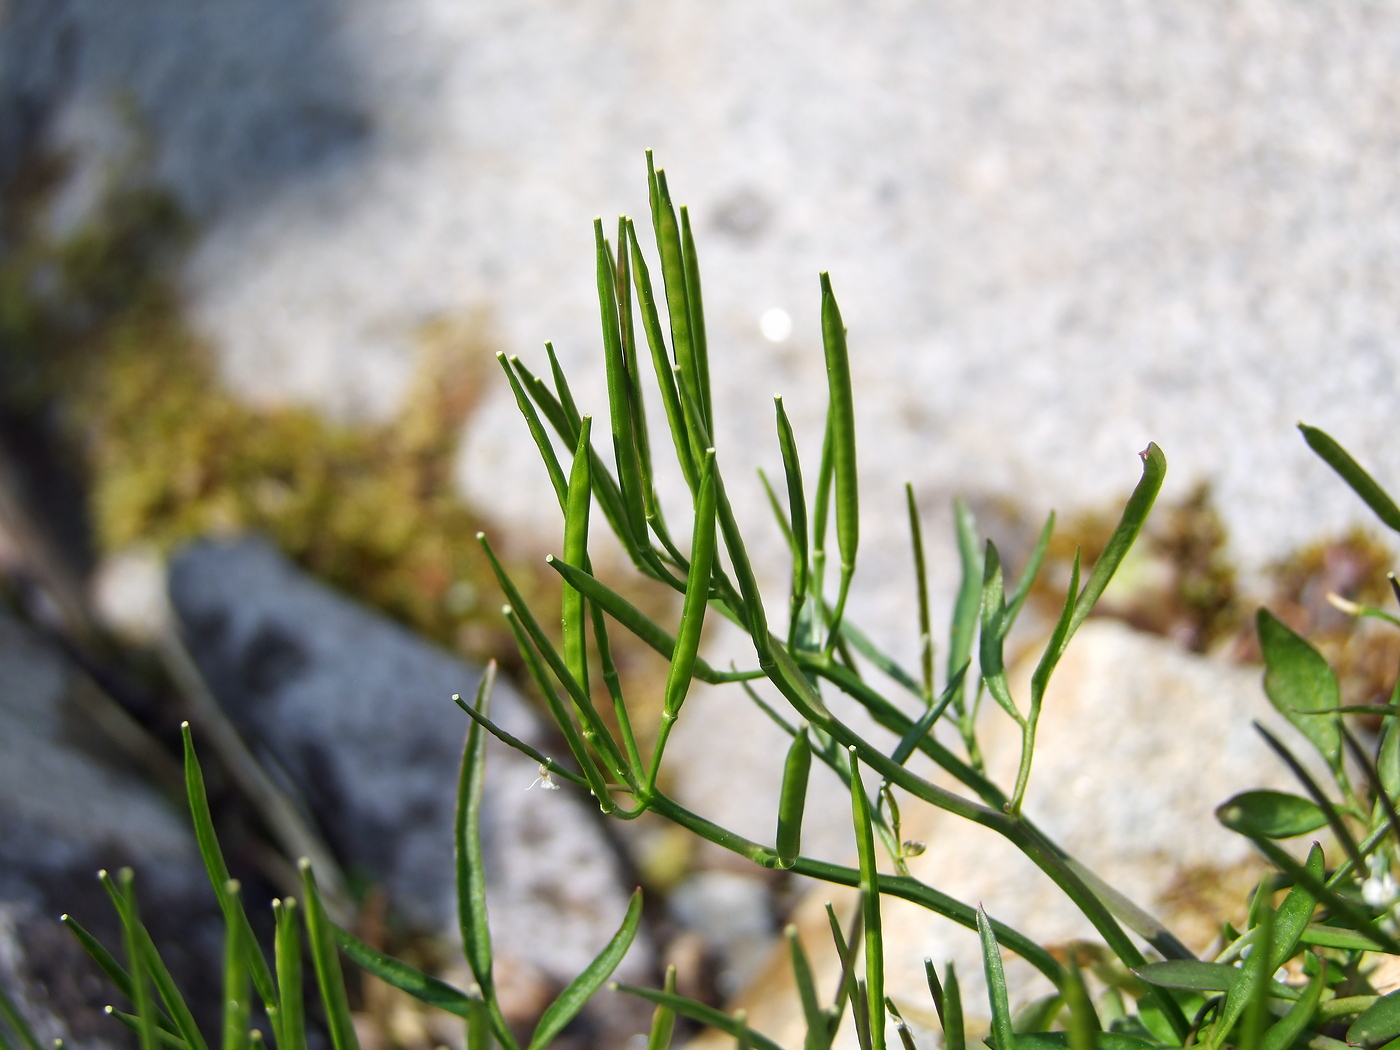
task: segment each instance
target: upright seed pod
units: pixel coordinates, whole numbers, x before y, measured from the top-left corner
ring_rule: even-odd
[[[776,867],[790,869],[800,853],[801,833],[811,762],[811,747],[807,729],[804,725],[795,736],[788,752],[784,769],[777,822],[776,843]]]

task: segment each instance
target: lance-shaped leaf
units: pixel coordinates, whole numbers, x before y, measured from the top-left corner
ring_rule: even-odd
[[[664,1004],[657,1004],[653,1013],[652,1023],[645,1050],[670,1050],[675,1022],[675,1009]],[[676,969],[675,964],[668,966],[664,980],[663,991],[670,996],[675,996]]]
[[[1279,791],[1261,789],[1237,794],[1217,808],[1216,814],[1221,823],[1232,830],[1252,837],[1257,836],[1275,839],[1284,839],[1314,831],[1327,823],[1327,816],[1317,804],[1309,799]]]
[[[1363,468],[1327,433],[1315,427],[1300,423],[1299,428],[1309,446],[1342,477],[1384,523],[1393,530],[1400,532],[1400,508],[1372,476]]]
[[[472,1017],[474,1006],[472,997],[444,982],[380,952],[356,938],[346,931],[337,927],[334,932],[337,942],[348,958],[363,969],[386,983],[407,993],[422,1002],[468,1020]]]
[[[945,1050],[965,1050],[966,1044],[965,1028],[963,1018],[964,1014],[959,985],[954,963],[948,961],[943,984],[944,999],[943,1020]]]
[[[1317,897],[1306,885],[1295,884],[1289,891],[1274,917],[1272,930],[1273,950],[1269,972],[1273,973],[1293,956],[1307,929],[1317,904]],[[1306,869],[1316,880],[1321,881],[1325,876],[1325,862],[1322,847],[1314,843],[1310,849],[1306,862]]]
[[[925,702],[932,707],[934,692],[934,659],[926,565],[924,551],[922,523],[912,484],[906,483],[905,491],[912,551],[914,561],[920,644],[920,664]]]
[[[1143,464],[1143,474],[1124,508],[1119,522],[1090,574],[1076,602],[1073,616],[1063,644],[1067,643],[1090,612],[1107,586],[1141,530],[1164,480],[1167,467],[1165,455],[1154,441],[1140,454]]]
[[[1259,723],[1255,722],[1254,727],[1276,753],[1288,766],[1326,816],[1330,827],[1358,870],[1364,867],[1364,862],[1358,846],[1336,807],[1326,796],[1314,779],[1285,745]]]
[[[139,1036],[142,1030],[139,1017],[120,1011],[109,1005],[104,1008],[104,1013],[120,1022],[126,1028]],[[187,1045],[182,1038],[158,1027],[155,1032],[156,1043],[167,1050],[188,1050]],[[55,1039],[53,1050],[64,1050],[65,1044],[62,1039]],[[8,1043],[0,1035],[0,1047],[10,1050]]]
[[[142,1050],[146,1050],[147,1039],[155,1040],[156,1011],[146,982],[147,978],[160,996],[176,1030],[192,1050],[207,1050],[207,1046],[183,997],[180,993],[139,916],[134,887],[134,876],[130,868],[123,868],[119,874],[121,885],[117,885],[105,871],[99,872],[99,878],[121,919],[133,998],[143,1030],[141,1036]]]
[[[662,332],[652,282],[633,225],[629,219],[627,226],[634,285],[637,289],[644,331],[673,442],[682,474],[693,493],[698,483],[698,470],[693,458],[680,400]]]
[[[543,1050],[566,1026],[611,976],[633,941],[641,920],[642,908],[642,892],[638,888],[632,896],[624,919],[617,933],[594,959],[560,994],[541,1016],[529,1044],[529,1050]]]
[[[591,462],[590,453],[591,417],[583,417],[579,440],[570,474],[565,519],[563,554],[565,562],[586,566],[591,486]],[[567,668],[584,695],[588,694],[588,676],[586,646],[586,633],[583,595],[566,583],[562,593],[562,620],[564,659]]]
[[[683,408],[686,394],[695,399],[695,407],[703,412],[703,394],[693,342],[687,278],[679,224],[669,191],[664,171],[656,170],[655,177],[658,206],[656,232],[676,366],[680,369]],[[708,426],[708,419],[702,415],[689,423]]]
[[[997,1050],[1015,1050],[1016,1042],[1004,970],[996,937],[985,910],[979,906],[977,913],[978,932],[980,937],[992,1020],[992,1032]]]
[[[742,1018],[732,1017],[713,1007],[674,993],[624,984],[614,983],[614,989],[646,1000],[665,1007],[737,1039],[743,1039],[756,1050],[783,1050],[777,1043],[746,1025]]]
[[[802,824],[804,815],[812,753],[807,729],[803,726],[794,737],[785,762],[779,804],[775,845],[777,868],[790,869],[800,853]]]
[[[678,712],[690,686],[703,630],[705,612],[707,608],[716,547],[716,471],[714,449],[709,449],[704,462],[695,508],[690,564],[680,621],[665,690],[665,710],[673,714]]]
[[[29,1023],[2,985],[0,985],[0,1020],[9,1025],[19,1039],[25,1050],[44,1050]],[[0,1023],[0,1043],[8,1047],[8,1042],[4,1036],[4,1026]]]
[[[595,224],[598,294],[603,333],[612,441],[627,524],[630,528],[629,546],[640,546],[646,542],[645,502],[631,398],[631,384],[628,374],[620,321],[615,266],[603,234],[601,218]]]
[[[278,984],[277,1036],[279,1050],[306,1050],[301,943],[298,916],[299,907],[295,898],[288,897],[274,903],[275,934],[274,939],[275,966]]]
[[[488,1003],[494,996],[492,947],[486,900],[486,872],[481,840],[481,811],[485,777],[485,736],[479,723],[473,721],[467,734],[459,776],[455,825],[455,860],[458,915],[465,957]],[[490,692],[494,667],[490,666],[479,684],[473,707],[484,715],[489,716]]]
[[[259,995],[267,1006],[277,1009],[280,1001],[266,961],[258,944],[242,904],[227,892],[230,876],[217,837],[208,803],[202,772],[192,738],[190,725],[187,720],[181,724],[184,753],[184,772],[188,801],[200,854],[223,915],[227,936],[236,938],[242,949]]]
[[[788,519],[794,557],[791,590],[791,634],[795,633],[797,620],[808,585],[809,561],[809,539],[806,501],[796,440],[781,397],[774,398],[780,449],[782,454],[788,499],[789,513]]]
[[[788,925],[784,931],[792,967],[807,1030],[803,1046],[804,1050],[828,1050],[831,1040],[831,1021],[821,1008],[811,964],[800,938],[796,926]]]
[[[587,790],[590,786],[587,779],[567,769],[544,754],[501,728],[488,718],[473,708],[457,694],[453,694],[452,700],[472,719],[503,743],[525,755],[552,774]],[[555,702],[556,707],[558,702],[556,693]]]
[[[1347,1031],[1346,1042],[1356,1046],[1374,1047],[1400,1036],[1400,991],[1393,991],[1374,1002],[1356,1019]]]
[[[1026,721],[1010,694],[1003,659],[1004,627],[1007,611],[1001,562],[996,546],[988,540],[984,557],[979,654],[979,663],[985,684],[995,700],[1018,724],[1024,725]]]
[[[950,629],[947,672],[950,683],[954,674],[970,665],[973,642],[978,629],[983,573],[983,552],[977,536],[976,523],[971,511],[960,498],[954,501],[955,530],[961,565],[961,581],[955,601]],[[975,745],[972,723],[974,715],[964,700],[965,680],[953,691],[952,706],[959,715],[959,730],[969,751],[969,760],[977,764],[977,757],[973,752]]]
[[[884,962],[879,880],[877,872],[871,809],[852,749],[851,770],[852,812],[861,877],[861,902],[865,930],[866,986],[871,1040],[874,1047],[883,1048],[885,1028],[884,993]]]
[[[1097,1034],[1102,1030],[1098,1016],[1094,1008],[1081,972],[1076,952],[1070,950],[1068,964],[1065,969],[1064,996],[1069,1013],[1069,1021],[1067,1029],[1070,1050],[1095,1050]]]
[[[593,628],[596,649],[605,687],[613,703],[614,716],[617,722],[628,761],[634,777],[640,782],[644,774],[644,767],[638,748],[630,717],[622,691],[620,674],[614,660],[604,614],[598,606],[590,603],[589,610]]]
[[[827,272],[820,274],[822,302],[822,328],[828,386],[828,412],[835,494],[836,531],[841,563],[841,579],[837,602],[832,615],[833,638],[842,617],[855,565],[859,541],[859,514],[854,411],[845,328]],[[872,1008],[872,1013],[883,1013],[881,1008]]]
[[[315,973],[334,1050],[360,1050],[336,948],[334,927],[325,912],[310,863],[303,858],[299,864],[302,875],[305,923]]]
[[[1265,664],[1264,689],[1274,707],[1310,740],[1333,770],[1340,770],[1341,758],[1340,722],[1335,710],[1340,702],[1340,693],[1336,677],[1325,659],[1307,642],[1262,607],[1257,614],[1257,629]]]
[[[1303,994],[1289,1009],[1286,1013],[1265,1032],[1261,1045],[1261,1050],[1288,1050],[1302,1034],[1312,1020],[1327,986],[1327,963],[1325,959],[1320,962],[1319,971],[1311,980]]]
[[[251,1016],[251,980],[240,926],[226,924],[225,931],[222,1050],[246,1050],[249,1044]],[[225,895],[242,912],[240,887],[237,880],[229,880],[225,888]],[[273,1017],[277,1014],[274,1006]]]
[[[699,266],[687,208],[683,206],[679,208],[682,247],[693,349],[699,386],[698,393],[706,422],[713,420],[707,345]]]
[[[703,629],[704,617],[708,602],[716,544],[715,527],[717,481],[714,452],[711,448],[705,458],[696,502],[690,565],[680,621],[664,694],[664,707],[647,783],[648,796],[654,788],[667,738],[690,687]]]
[[[566,376],[563,371],[551,342],[546,342],[545,347],[558,401],[573,432],[577,433],[581,424],[581,416],[571,392]]]
[[[555,492],[561,511],[566,510],[567,492],[567,482],[553,445],[545,431],[534,404],[527,394],[504,352],[497,354],[497,359],[508,379],[519,410],[526,420],[528,428],[543,461]]]

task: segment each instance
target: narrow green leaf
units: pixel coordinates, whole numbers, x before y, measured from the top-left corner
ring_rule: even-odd
[[[279,995],[277,1017],[279,1050],[306,1050],[302,965],[302,954],[298,916],[299,909],[295,898],[289,897],[274,902],[275,934],[275,962]]]
[[[981,942],[992,1020],[992,1029],[996,1050],[1015,1050],[1016,1044],[1004,970],[996,937],[985,910],[979,906],[977,913],[978,930]]]
[[[872,1031],[871,1013],[866,983],[862,980],[858,980],[856,993],[852,997],[852,1018],[856,1033],[859,1050],[877,1050]],[[883,1019],[883,1009],[878,1013]]]
[[[927,702],[922,685],[887,654],[883,652],[853,623],[848,619],[844,619],[839,626],[839,637],[841,642],[849,642],[851,647],[874,664],[877,668],[915,696]]]
[[[1261,789],[1237,794],[1216,809],[1216,816],[1225,827],[1245,835],[1281,839],[1289,838],[1316,830],[1327,823],[1327,815],[1311,800],[1279,791]]]
[[[1294,955],[1316,908],[1317,898],[1305,885],[1295,884],[1289,891],[1274,917],[1273,932],[1273,951],[1269,972],[1273,973]],[[1306,869],[1316,880],[1321,881],[1325,878],[1325,862],[1322,848],[1314,842],[1309,852],[1306,862]]]
[[[558,1035],[611,976],[621,961],[636,935],[642,916],[642,892],[637,888],[632,896],[628,909],[620,928],[608,944],[580,974],[560,994],[541,1016],[529,1045],[529,1050],[542,1050]]]
[[[916,1050],[916,1045],[912,1033],[893,1000],[886,996],[885,1005],[886,1010],[895,1020],[897,1033],[900,1039],[903,1050]]]
[[[32,1028],[15,1003],[4,989],[3,984],[0,984],[0,1016],[10,1027],[27,1050],[44,1050]],[[0,1038],[3,1038],[3,1026],[0,1026]]]
[[[1142,476],[1125,506],[1122,516],[1078,597],[1068,631],[1064,640],[1065,645],[1088,615],[1115,573],[1140,531],[1160,489],[1165,476],[1167,466],[1164,452],[1154,443],[1150,443],[1140,455],[1144,465]]]
[[[388,984],[405,992],[422,1002],[465,1019],[471,1019],[473,1007],[472,997],[457,989],[400,961],[383,954],[339,927],[333,927],[335,939],[348,958],[369,973]]]
[[[777,1043],[747,1026],[743,1020],[730,1016],[715,1008],[680,995],[665,991],[615,983],[614,989],[666,1007],[677,1013],[720,1031],[735,1038],[744,1038],[757,1050],[783,1050]]]
[[[1308,444],[1326,463],[1333,468],[1376,514],[1381,521],[1393,530],[1400,531],[1400,508],[1372,476],[1353,459],[1330,435],[1315,427],[1300,423],[1299,428]]]
[[[811,764],[811,746],[807,730],[804,726],[795,735],[789,749],[785,763],[780,795],[775,846],[777,868],[790,869],[800,853],[801,835]]]
[[[966,663],[962,668],[951,677],[948,687],[932,706],[906,731],[891,756],[894,761],[903,765],[927,736],[932,727],[947,709],[968,670]]]
[[[142,1012],[140,995],[144,986],[142,982],[148,979],[159,995],[173,1023],[175,1030],[193,1050],[207,1050],[207,1046],[195,1023],[194,1018],[164,964],[139,916],[134,887],[134,876],[128,867],[120,872],[122,883],[120,889],[105,872],[99,872],[99,877],[122,920],[125,938],[129,937],[128,962],[132,978],[131,985],[138,997],[134,998],[142,1023],[159,1024],[159,1019],[147,989],[146,996],[149,1012]],[[133,958],[140,958],[139,975]]]
[[[497,353],[497,359],[508,379],[519,410],[526,420],[529,430],[545,466],[562,512],[567,508],[567,482],[554,447],[543,427],[537,411],[504,353]]]
[[[1017,1037],[1023,1034],[1033,1034],[1048,1031],[1065,1007],[1065,997],[1057,992],[1035,999],[1016,1011],[1013,1017],[1013,1029]]]
[[[1319,652],[1265,609],[1261,608],[1257,615],[1257,629],[1265,664],[1264,689],[1274,707],[1310,740],[1333,770],[1339,770],[1341,763],[1341,745],[1338,716],[1334,712],[1340,701],[1340,692],[1335,675]]]
[[[620,595],[582,569],[548,556],[545,561],[572,586],[584,594],[588,601],[600,607],[643,642],[669,661],[673,659],[675,638]],[[692,675],[708,683],[716,684],[764,677],[763,671],[723,672],[716,670],[697,655],[692,668]]]
[[[552,775],[560,777],[586,790],[590,789],[589,782],[583,777],[565,768],[536,749],[515,737],[498,726],[491,720],[474,709],[457,694],[453,694],[452,699],[469,717],[502,742],[530,758]],[[554,704],[558,704],[557,693]]]
[[[1309,924],[1300,937],[1300,943],[1321,947],[1336,948],[1349,951],[1375,951],[1377,946],[1373,938],[1361,933],[1341,927],[1317,924]]]
[[[851,752],[851,792],[853,821],[861,876],[861,896],[865,943],[867,1003],[869,1009],[872,1044],[879,1049],[885,1047],[884,978],[884,961],[879,882],[877,870],[871,810],[852,747]]]
[[[784,931],[792,967],[806,1026],[806,1034],[803,1046],[804,1050],[827,1050],[831,1041],[828,1019],[821,1009],[815,980],[807,954],[802,945],[796,926],[788,925]]]
[[[707,452],[702,468],[700,484],[696,501],[690,563],[680,621],[665,690],[665,710],[673,714],[679,711],[690,685],[703,629],[704,617],[708,604],[716,545],[716,470],[714,453],[712,449]]]
[[[675,1011],[671,1007],[658,1003],[653,1013],[652,1023],[647,1043],[646,1050],[670,1050],[675,1021]],[[675,995],[676,969],[674,964],[667,967],[664,982],[664,992],[668,995]]]
[[[1379,808],[1383,812],[1390,827],[1400,843],[1400,816],[1391,797],[1386,791],[1374,762],[1352,733],[1343,725],[1341,731],[1343,740],[1356,762],[1362,769],[1373,796]]]
[[[810,570],[807,508],[800,461],[795,437],[781,397],[776,395],[774,399],[780,449],[782,454],[788,499],[789,512],[788,518],[794,556],[791,589],[791,616],[789,642],[795,641],[797,621],[808,586],[808,575]]]
[[[828,414],[832,445],[837,540],[841,561],[841,579],[837,602],[832,614],[832,638],[841,620],[855,567],[859,538],[859,518],[855,424],[846,332],[828,273],[820,274],[822,302],[822,327],[829,395]],[[874,1014],[881,1011],[872,1007],[872,1023]]]
[[[455,825],[455,862],[459,920],[465,956],[485,999],[490,1003],[494,994],[492,949],[486,897],[486,873],[481,841],[481,812],[485,775],[485,739],[480,724],[473,721],[466,738],[459,778]],[[494,677],[494,664],[490,664],[479,683],[473,705],[476,710],[489,717],[490,695]]]
[[[1384,793],[1393,800],[1400,796],[1400,722],[1393,721],[1387,724],[1377,760],[1377,770]],[[1400,678],[1398,676],[1395,689],[1400,694]]]
[[[1258,922],[1254,952],[1243,963],[1241,981],[1228,992],[1218,1020],[1213,1027],[1211,1045],[1218,1046],[1228,1037],[1236,1016],[1241,1019],[1237,1043],[1240,1050],[1259,1050],[1267,1016],[1267,1000],[1271,992],[1273,972],[1268,966],[1273,954],[1273,926],[1274,914],[1267,902],[1267,889],[1263,893],[1265,903]]]
[[[943,984],[945,1017],[943,1022],[944,1028],[944,1050],[966,1050],[966,1039],[960,990],[954,963],[949,961],[946,967]]]
[[[247,961],[247,947],[242,943],[241,926],[234,924],[225,927],[224,977],[223,1002],[224,1008],[222,1040],[223,1050],[247,1050],[251,1025],[251,1004],[252,984]],[[240,887],[236,880],[229,880],[225,887],[225,895],[238,910],[242,911]]]
[[[110,952],[70,915],[64,914],[59,919],[74,935],[84,949],[103,971],[123,996],[134,1003],[135,997],[130,976]]]
[[[632,308],[632,284],[628,235],[629,219],[620,215],[617,230],[617,252],[614,281],[626,379],[627,404],[641,479],[644,517],[648,519],[659,513],[654,490],[654,476]],[[647,538],[645,520],[636,538],[639,544],[646,545]]]
[[[192,737],[191,725],[186,721],[181,724],[186,791],[197,842],[204,865],[222,912],[228,937],[235,931],[246,956],[246,962],[259,995],[265,1005],[277,1009],[279,1001],[270,969],[259,945],[241,901],[232,899],[226,890],[230,877],[217,837],[208,803],[202,771]]]
[[[813,505],[812,528],[813,562],[809,585],[818,616],[814,617],[813,630],[814,646],[820,633],[820,614],[824,591],[824,568],[825,564],[827,531],[834,471],[834,447],[830,414],[828,413]]]
[[[581,416],[573,397],[566,378],[551,342],[545,342],[545,349],[549,361],[557,399],[572,430],[576,435],[581,425]]]
[[[692,336],[687,276],[678,220],[663,169],[655,172],[657,212],[656,233],[676,365],[681,371],[682,403],[687,392],[694,398],[696,408],[703,410],[703,400]],[[690,423],[707,425],[707,419],[702,415]]]
[[[1004,589],[1004,582],[999,553],[994,543],[988,541],[985,549],[979,640],[979,666],[988,691],[1009,716],[1019,724],[1024,725],[1026,720],[1019,710],[1010,694],[1005,671],[1003,652],[1004,638],[1004,623],[1007,612]]]
[[[688,209],[682,205],[679,209],[682,247],[691,332],[698,382],[698,395],[708,425],[713,419],[712,401],[702,295],[698,260],[689,220]]]
[[[581,423],[579,440],[570,474],[566,512],[563,552],[564,560],[571,564],[586,565],[591,487],[591,417],[584,417]],[[583,595],[566,583],[562,590],[562,628],[565,665],[585,697],[589,692],[586,647],[586,634]]]
[[[1217,963],[1194,960],[1169,960],[1153,963],[1133,969],[1133,973],[1144,982],[1160,987],[1199,992],[1224,992],[1234,987],[1241,977],[1242,971],[1235,967]]]
[[[336,947],[333,925],[326,915],[310,863],[303,858],[300,863],[305,906],[303,914],[315,973],[334,1050],[360,1050],[351,1014]]]
[[[486,1004],[478,997],[471,997],[471,1009],[466,1028],[466,1042],[467,1050],[494,1050],[494,1044],[492,1040],[490,1016]]]
[[[972,643],[977,634],[977,619],[981,606],[981,546],[977,539],[977,521],[963,500],[953,500],[953,519],[958,537],[958,551],[962,566],[962,580],[958,588],[958,597],[953,604],[953,619],[948,635],[948,680],[972,662]],[[953,691],[953,709],[962,715],[966,710],[962,687]],[[963,736],[969,735],[969,727],[965,724]]]
[[[1002,632],[1009,632],[1028,596],[1045,558],[1055,525],[1055,515],[1053,511],[1048,517],[1037,540],[1030,557],[1008,605]]]
[[[630,548],[646,543],[645,502],[631,400],[631,384],[628,375],[619,311],[616,267],[604,237],[601,219],[595,219],[598,294],[604,345],[612,441],[623,503],[631,535],[623,540]]]
[[[926,703],[932,707],[934,692],[934,658],[926,565],[924,551],[922,522],[912,484],[906,483],[905,489],[908,518],[915,572],[920,645],[920,661],[923,691]]]
[[[629,221],[627,227],[634,282],[642,312],[643,327],[667,418],[668,424],[682,474],[693,493],[698,483],[698,472],[692,453],[681,404],[663,336],[651,280],[633,224]]]
[[[1091,1000],[1078,963],[1077,953],[1070,950],[1063,995],[1070,1015],[1067,1029],[1069,1050],[1094,1050],[1096,1043],[1096,1035],[1102,1028]]]
[[[622,690],[620,674],[614,660],[603,610],[595,604],[589,603],[589,610],[594,632],[595,646],[606,689],[613,703],[613,710],[633,777],[640,783],[644,775],[644,768]]]
[[[113,884],[105,871],[98,874],[117,907],[123,930],[123,943],[129,972],[140,1050],[154,1050],[156,1042],[155,1008],[151,996],[146,958],[141,942],[135,906],[135,896],[131,886],[132,870],[125,867],[119,874],[122,883],[120,887]]]
[[[179,1036],[158,1027],[155,1032],[155,1037],[158,1044],[168,1050],[187,1050],[187,1044]],[[103,1010],[107,1015],[114,1018],[131,1031],[139,1036],[141,1032],[140,1019],[134,1015],[118,1011],[109,1005]],[[55,1050],[62,1050],[63,1040],[55,1040]]]
[[[839,1022],[848,997],[853,1000],[857,997],[854,976],[854,962],[859,949],[865,914],[863,908],[857,908],[853,915],[850,936],[843,934],[831,903],[827,902],[825,906],[829,925],[841,964],[841,970],[838,982],[836,999],[830,1011],[834,1025]]]
[[[1346,1039],[1348,1044],[1371,1047],[1384,1043],[1400,1035],[1400,991],[1393,991],[1379,999],[1359,1016],[1347,1030]]]
[[[1289,1009],[1286,1013],[1265,1032],[1260,1050],[1288,1050],[1302,1034],[1312,1020],[1327,984],[1327,963],[1325,959],[1320,962],[1319,971],[1311,980],[1303,994]]]
[[[1358,870],[1364,869],[1364,862],[1354,839],[1338,811],[1316,782],[1287,747],[1259,723],[1255,722],[1254,727],[1300,781],[1326,816],[1330,827]]]

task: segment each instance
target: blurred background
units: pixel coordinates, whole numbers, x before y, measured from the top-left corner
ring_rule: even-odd
[[[715,387],[716,447],[775,601],[782,601],[787,564],[754,468],[780,469],[770,397],[782,393],[803,451],[815,463],[825,408],[817,272],[829,269],[849,329],[860,441],[863,549],[851,615],[903,660],[918,659],[902,487],[912,481],[924,514],[939,623],[958,579],[948,508],[960,494],[1017,566],[1051,508],[1061,515],[1042,599],[1054,609],[1076,544],[1100,550],[1150,439],[1171,463],[1161,506],[1088,651],[1078,696],[1098,696],[1100,665],[1192,683],[1181,710],[1238,694],[1241,713],[1259,698],[1249,620],[1262,599],[1340,662],[1349,703],[1388,696],[1396,647],[1329,606],[1327,595],[1380,602],[1391,551],[1293,428],[1300,418],[1330,431],[1384,482],[1400,477],[1400,446],[1392,440],[1400,350],[1400,10],[1385,4],[1065,2],[1045,7],[956,0],[632,3],[268,0],[0,0],[0,948],[0,977],[49,1028],[83,1047],[122,1043],[100,1011],[109,996],[51,920],[63,909],[105,928],[91,870],[133,860],[167,905],[154,920],[171,952],[217,960],[217,929],[179,808],[179,721],[192,721],[237,874],[266,899],[286,885],[288,861],[310,850],[333,870],[343,918],[389,949],[459,975],[446,879],[452,779],[465,723],[446,696],[473,689],[485,660],[499,658],[521,732],[545,740],[474,534],[484,528],[532,598],[556,600],[540,558],[560,544],[554,496],[493,355],[518,354],[538,373],[550,339],[585,411],[604,411],[591,219],[646,214],[645,149],[651,148],[696,227]],[[770,941],[807,889],[698,849],[663,826],[596,826],[567,792],[523,794],[535,770],[497,761],[496,918],[521,1025],[607,937],[637,881],[655,892],[630,975],[646,980],[676,961],[690,993],[721,1003],[762,989]],[[1192,835],[1231,785],[1208,777],[1173,812],[1126,788],[1140,768],[1045,779],[1044,813],[1079,805],[1060,830],[1088,854],[1097,847],[1089,797],[1119,808],[1125,869],[1143,901],[1214,928],[1208,885],[1249,878],[1248,855],[1208,828],[1197,857],[1162,866],[1162,837]],[[739,696],[713,691],[681,721],[670,777],[681,800],[757,838],[769,835],[783,736]],[[367,1047],[427,1047],[459,1036],[368,980],[356,1000]],[[613,1002],[584,1018],[570,1035],[577,1045],[620,1046],[645,1014]],[[625,646],[618,661],[639,711],[654,711],[665,665]],[[1085,702],[1086,732],[1145,734],[1142,722]],[[599,569],[660,618],[675,606],[602,561]],[[811,848],[839,860],[850,841],[839,819]],[[918,955],[963,952],[959,935],[930,930]],[[742,655],[720,630],[706,642],[715,659]],[[1166,745],[1153,751],[1168,779],[1184,768]],[[1261,754],[1233,776],[1272,776]],[[717,757],[712,732],[740,738]]]

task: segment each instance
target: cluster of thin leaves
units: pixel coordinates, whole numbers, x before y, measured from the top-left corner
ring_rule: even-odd
[[[1260,730],[1305,786],[1306,797],[1258,790],[1234,797],[1217,811],[1223,823],[1253,840],[1278,870],[1257,888],[1243,932],[1226,926],[1217,956],[1200,960],[1157,921],[1070,856],[1023,814],[1041,708],[1051,674],[1138,534],[1164,479],[1166,458],[1154,444],[1142,453],[1143,473],[1104,552],[1083,580],[1076,558],[1063,607],[1022,701],[1012,695],[1002,651],[1042,562],[1055,522],[1051,515],[1022,574],[1010,584],[994,544],[980,544],[972,514],[958,503],[955,518],[962,568],[941,681],[936,676],[918,503],[907,491],[922,645],[918,672],[906,671],[844,616],[857,558],[859,517],[854,414],[844,324],[829,279],[822,274],[822,326],[830,397],[825,438],[810,504],[793,430],[778,398],[775,417],[787,498],[763,480],[793,556],[789,600],[774,631],[730,503],[712,438],[713,413],[697,257],[686,209],[673,206],[664,173],[648,157],[650,209],[663,286],[658,299],[636,228],[622,218],[614,247],[594,224],[613,464],[600,455],[551,347],[549,384],[515,358],[500,359],[565,516],[562,554],[549,562],[562,578],[562,646],[555,645],[481,536],[508,603],[504,610],[527,666],[563,737],[573,764],[558,762],[498,728],[489,717],[487,680],[473,705],[457,700],[471,720],[459,787],[457,872],[462,939],[476,986],[464,992],[385,956],[329,923],[305,864],[305,906],[280,901],[273,964],[258,948],[213,834],[193,748],[187,735],[186,774],[199,842],[227,927],[225,1050],[245,1050],[264,1038],[249,1025],[255,995],[279,1047],[304,1047],[299,909],[335,1050],[357,1050],[335,948],[384,981],[465,1019],[468,1050],[520,1049],[495,997],[479,830],[485,731],[533,758],[546,773],[591,794],[603,811],[625,820],[650,811],[758,864],[860,889],[860,906],[848,930],[827,910],[842,974],[826,1002],[795,930],[786,935],[806,1028],[804,1050],[827,1050],[849,1018],[863,1050],[914,1045],[913,1033],[885,993],[881,898],[902,897],[979,933],[983,949],[994,1048],[1139,1050],[1201,1043],[1255,1050],[1400,1045],[1400,992],[1377,996],[1366,977],[1379,952],[1400,954],[1395,935],[1397,892],[1390,871],[1400,832],[1392,800],[1400,788],[1400,733],[1388,733],[1375,760],[1343,724],[1336,679],[1320,654],[1265,611],[1258,616],[1269,698],[1320,754],[1340,797],[1332,799],[1282,741]],[[1015,845],[1054,881],[1103,938],[1093,971],[1109,987],[1092,999],[1076,953],[1063,960],[1027,936],[910,875],[898,820],[900,796],[910,796],[991,829]],[[695,681],[738,684],[791,736],[772,845],[749,840],[681,806],[657,782],[669,734]],[[129,873],[106,884],[124,928],[125,968],[70,919],[69,925],[134,1007],[118,1016],[139,1034],[142,1050],[207,1050],[141,924]],[[638,571],[683,596],[675,632],[651,620],[591,574],[589,514],[595,502]],[[858,860],[853,868],[802,855],[804,805],[814,757],[849,786]],[[611,626],[620,626],[670,660],[661,718],[645,756],[611,655]],[[687,555],[673,538],[657,495],[641,377],[646,358],[659,388],[672,452],[690,493],[691,538]],[[542,1015],[527,1048],[547,1046],[610,977],[632,941],[642,917],[639,890],[615,938]],[[776,1043],[735,1016],[675,993],[673,972],[662,989],[621,988],[657,1004],[647,1050],[669,1048],[678,1013],[732,1035],[739,1046],[776,1050]],[[979,707],[988,694],[1022,731],[1021,759],[1009,792],[988,778],[977,739]],[[1305,438],[1392,528],[1400,532],[1400,509],[1329,436],[1305,426]],[[756,667],[718,671],[697,655],[709,613],[735,622],[752,642]],[[927,982],[948,1050],[963,1050],[967,1037],[957,972],[926,961]],[[1012,1014],[1001,951],[1019,954],[1054,984],[1055,993]],[[853,699],[897,741],[892,749],[871,740],[833,714],[824,695]],[[1320,845],[1301,864],[1276,841],[1328,826],[1346,857],[1330,868]],[[945,789],[906,767],[917,751],[950,775],[961,789]],[[834,602],[827,599],[827,541],[833,522],[839,566]],[[771,705],[751,686],[768,681],[790,710]],[[596,705],[593,672],[599,670],[612,721]],[[892,699],[871,678],[872,667],[906,694]],[[940,722],[951,726],[952,747],[934,735]],[[1400,695],[1381,713],[1400,714]],[[1377,609],[1357,612],[1400,623]]]

